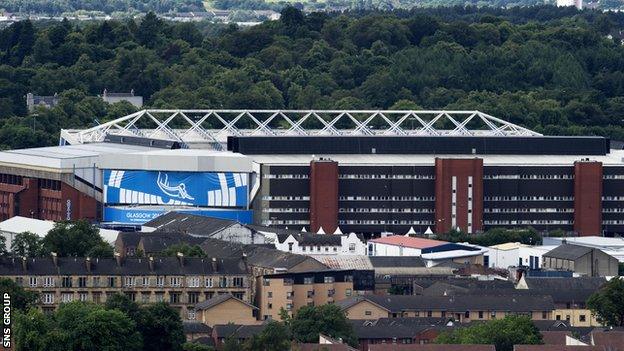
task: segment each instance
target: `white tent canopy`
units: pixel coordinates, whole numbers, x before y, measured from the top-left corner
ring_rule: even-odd
[[[322,225],[317,232],[317,234],[326,234],[322,227]]]
[[[428,226],[424,234],[434,234],[431,228],[429,227]]]
[[[414,226],[412,226],[405,235],[406,236],[415,235],[416,233],[415,229],[412,227]]]
[[[335,235],[342,235],[343,233],[338,225],[336,229],[334,232]]]

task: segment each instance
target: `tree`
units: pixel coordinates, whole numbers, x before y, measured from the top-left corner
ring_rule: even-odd
[[[142,339],[136,328],[135,323],[127,316],[119,310],[105,310],[102,306],[78,301],[62,304],[52,316],[46,316],[33,308],[26,314],[17,314],[15,321],[16,350],[21,351],[64,351],[108,350],[112,351],[133,350],[140,350],[142,346]]]
[[[508,315],[503,319],[492,320],[472,326],[464,328],[459,328],[454,331],[440,334],[436,340],[437,344],[494,344],[497,351],[513,351],[514,345],[521,344],[542,344],[542,337],[539,331],[528,316]]]
[[[26,257],[35,257],[43,255],[43,247],[41,238],[36,234],[27,231],[16,235],[11,244],[11,250],[14,255]]]
[[[290,333],[287,327],[284,323],[272,321],[268,323],[261,333],[255,335],[248,341],[244,347],[245,351],[286,351],[290,350],[291,342],[290,343],[291,338]]]
[[[88,256],[91,253],[102,253],[101,247],[107,244],[100,235],[98,229],[83,219],[75,222],[62,222],[56,223],[52,230],[50,230],[43,240],[43,245],[45,252],[54,252],[61,257],[73,256],[82,257]]]
[[[6,278],[2,278],[0,281],[0,292],[3,296],[7,292],[11,298],[11,304],[14,309],[26,311],[26,310],[35,305],[38,299],[38,294],[35,292],[27,290],[17,284],[14,280]]]
[[[185,351],[214,351],[214,348],[210,346],[194,342],[187,342],[182,345],[182,350]]]
[[[617,278],[613,278],[598,291],[591,295],[587,302],[587,305],[599,322],[605,325],[617,327],[624,326],[624,281],[619,277]]]
[[[318,342],[318,334],[324,334],[336,339],[340,338],[345,342],[354,347],[357,345],[357,339],[352,327],[345,315],[338,306],[331,304],[317,306],[305,306],[299,309],[291,321],[291,328],[294,339],[300,342]]]
[[[141,307],[139,317],[138,329],[143,336],[144,344],[143,350],[148,351],[174,351],[181,350],[181,346],[185,340],[182,321],[178,311],[167,304],[162,302]]]

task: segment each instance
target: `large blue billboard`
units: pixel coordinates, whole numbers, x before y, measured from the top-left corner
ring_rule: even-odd
[[[114,170],[104,170],[104,203],[109,204],[177,205],[224,207],[243,207],[247,206],[248,190],[247,174],[243,173],[219,172],[174,172],[152,171]]]
[[[164,208],[152,209],[124,207],[104,207],[103,221],[115,223],[141,225],[169,211],[170,210]],[[186,210],[188,209],[176,209],[175,212],[182,212],[197,215],[233,220],[246,224],[252,223],[252,211],[248,210],[230,210],[200,209]]]

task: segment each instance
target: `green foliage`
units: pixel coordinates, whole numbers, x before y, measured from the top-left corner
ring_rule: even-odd
[[[520,316],[508,315],[504,319],[492,320],[472,326],[464,328],[459,328],[453,331],[440,334],[436,340],[437,344],[491,344],[495,345],[496,350],[505,351],[512,351],[514,345],[521,344],[542,344],[542,337],[539,331],[528,316]]]
[[[10,294],[11,300],[11,305],[13,309],[26,311],[29,308],[35,305],[38,299],[38,294],[32,291],[26,290],[20,286],[14,281],[11,279],[6,278],[2,278],[0,281],[0,294],[4,295],[6,293]]]
[[[142,346],[142,337],[136,330],[135,324],[128,316],[117,310],[105,310],[102,306],[81,302],[71,302],[60,306],[58,310],[51,316],[44,315],[36,309],[32,309],[26,314],[18,314],[15,319],[16,350],[20,351],[24,350],[35,351],[62,350],[78,351],[83,350],[109,350],[113,351],[132,350],[140,350]]]
[[[286,325],[283,323],[273,321],[268,323],[261,333],[253,336],[244,346],[244,351],[290,351],[291,339],[290,333]]]
[[[191,11],[200,11],[204,8],[201,0],[110,0],[104,1],[80,0],[53,1],[49,0],[3,0],[2,7],[9,12],[42,13],[58,15],[68,12],[75,12],[80,10],[87,11],[100,11],[109,14],[116,12],[140,12],[155,11],[160,13],[164,13],[174,11],[186,12]]]
[[[494,228],[479,234],[468,234],[457,230],[453,230],[447,233],[438,234],[438,239],[453,242],[467,242],[473,244],[484,246],[489,246],[512,242],[519,242],[525,244],[533,245],[540,244],[542,240],[541,236],[533,228],[529,227],[530,228],[515,228],[511,229],[501,228]]]
[[[607,326],[619,327],[624,326],[624,280],[617,278],[613,278],[604,286],[601,289],[590,296],[587,302],[588,307],[596,317],[599,322]]]
[[[149,13],[141,20],[90,22],[76,26],[69,21],[45,23],[18,22],[0,30],[0,149],[56,145],[60,128],[88,128],[135,111],[128,103],[109,105],[96,96],[104,91],[134,91],[143,96],[147,107],[168,108],[407,109],[477,109],[548,135],[601,135],[624,141],[621,117],[624,113],[624,47],[605,36],[624,25],[624,13],[607,13],[541,6],[502,9],[468,7],[386,12],[359,12],[345,15],[305,14],[295,7],[283,8],[281,19],[249,28],[201,23],[171,23]],[[29,92],[39,95],[59,95],[59,105],[50,109],[37,108],[33,115],[26,111],[24,96]],[[410,6],[408,1],[362,1],[352,2],[357,9],[376,7],[393,8]],[[165,7],[184,2],[171,0],[159,2],[148,0],[139,3]],[[494,4],[528,4],[533,0],[495,0]],[[25,8],[40,0],[18,1]],[[204,126],[223,127],[209,118]],[[424,5],[442,3],[450,0],[429,0]],[[113,7],[131,0],[114,0]],[[244,1],[226,1],[235,7]],[[69,7],[82,1],[72,0]],[[254,6],[263,1],[252,0]]]
[[[317,306],[305,306],[299,309],[291,321],[291,329],[293,337],[296,341],[311,343],[318,342],[318,335],[323,334],[336,339],[340,338],[346,343],[354,347],[357,346],[357,338],[351,325],[342,311],[338,306],[331,304]]]
[[[222,351],[241,351],[243,346],[242,346],[238,340],[238,339],[233,336],[228,336],[225,340],[225,341],[222,347]]]
[[[36,234],[27,231],[16,235],[11,244],[11,252],[15,255],[25,257],[37,257],[43,254],[43,248],[42,239]]]
[[[177,310],[164,303],[149,304],[140,306],[125,295],[117,294],[111,297],[106,303],[106,308],[112,310],[117,310],[122,312],[133,320],[138,331],[143,336],[143,350],[148,351],[165,351],[169,350],[173,351],[180,350],[185,340],[183,329],[183,325]]]
[[[98,228],[83,220],[72,222],[60,222],[56,223],[52,230],[50,230],[43,240],[43,248],[45,253],[55,252],[58,256],[63,257],[71,256],[84,257],[88,256],[93,257],[112,257],[113,250],[110,244],[106,243],[100,235]]]
[[[182,350],[185,351],[214,351],[214,348],[210,346],[192,342],[187,342],[182,345]]]
[[[182,243],[180,244],[176,244],[168,247],[163,251],[162,251],[161,255],[171,257],[175,257],[179,251],[181,253],[186,257],[206,257],[205,253],[200,246],[196,245],[190,245],[186,243]]]

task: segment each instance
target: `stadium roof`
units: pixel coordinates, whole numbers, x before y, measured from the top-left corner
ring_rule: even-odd
[[[379,110],[224,110],[143,110],[102,124],[92,128],[81,130],[61,130],[61,141],[72,144],[100,142],[108,135],[118,135],[151,138],[177,141],[186,144],[206,144],[217,150],[223,149],[228,136],[277,136],[281,135],[298,136],[351,136],[360,135],[373,136],[377,135],[394,136],[439,136],[443,135],[472,136],[540,136],[538,133],[479,111],[407,110],[384,111]]]

